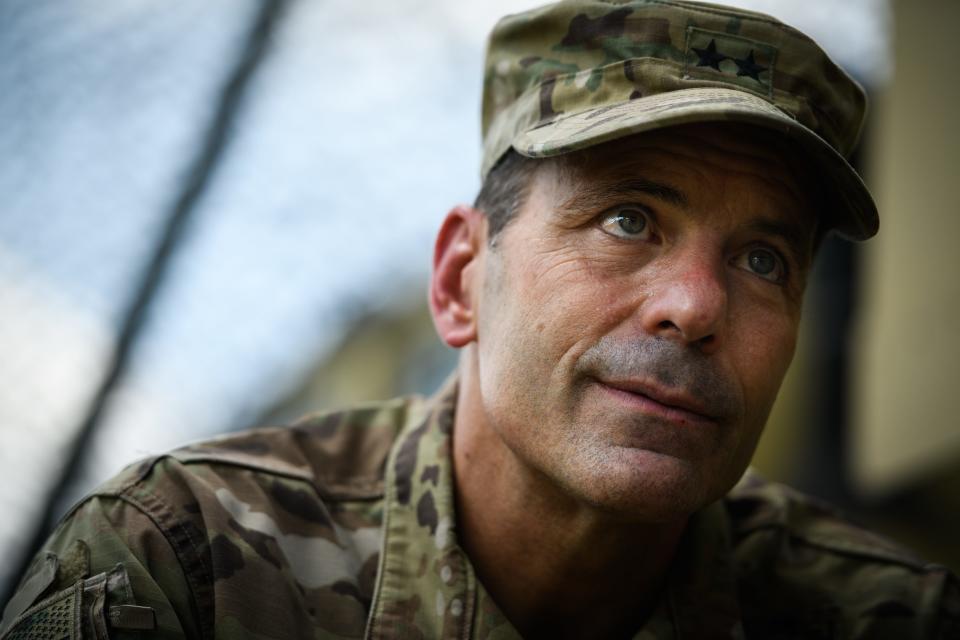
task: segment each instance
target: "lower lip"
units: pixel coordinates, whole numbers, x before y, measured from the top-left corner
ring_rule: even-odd
[[[676,407],[663,404],[647,396],[613,387],[598,381],[597,385],[607,394],[620,403],[625,404],[635,411],[673,423],[679,426],[694,425],[710,426],[716,424],[716,420],[700,414]]]

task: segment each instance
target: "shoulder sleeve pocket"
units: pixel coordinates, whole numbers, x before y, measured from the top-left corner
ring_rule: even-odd
[[[42,596],[54,583],[59,564],[57,556],[49,551],[37,556],[31,564],[25,576],[13,598],[8,602],[3,613],[3,621],[0,625],[0,635],[2,635],[11,622],[16,619]]]
[[[127,571],[119,563],[113,570],[99,574],[85,580],[79,580],[70,587],[55,594],[31,607],[16,619],[8,630],[0,636],[0,640],[109,640],[119,631],[150,631],[156,628],[154,609],[134,604]]]
[[[29,608],[15,620],[7,631],[1,636],[0,640],[73,640],[81,638],[81,613],[83,582],[79,581],[68,589],[61,591]]]

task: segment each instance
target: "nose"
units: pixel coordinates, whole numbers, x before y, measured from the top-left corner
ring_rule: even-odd
[[[651,282],[647,283],[647,296],[640,307],[643,327],[648,334],[670,339],[698,348],[707,353],[715,351],[721,343],[728,310],[728,295],[726,277],[721,260],[715,260],[705,255],[678,256]]]

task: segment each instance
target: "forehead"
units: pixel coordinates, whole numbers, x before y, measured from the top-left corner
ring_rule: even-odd
[[[694,173],[710,173],[713,168],[731,176],[747,173],[760,181],[778,185],[800,200],[803,194],[802,183],[808,176],[809,171],[800,151],[778,134],[754,127],[735,123],[702,123],[668,128],[626,137],[580,151],[561,156],[560,164],[582,179],[587,179],[610,173],[626,172],[636,168],[651,170],[673,171],[680,175]]]

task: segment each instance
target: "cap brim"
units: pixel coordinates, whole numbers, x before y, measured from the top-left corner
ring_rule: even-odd
[[[822,174],[829,200],[837,205],[826,216],[825,223],[845,238],[862,241],[876,234],[879,224],[876,205],[860,177],[843,156],[815,133],[795,120],[766,100],[743,91],[719,88],[692,88],[653,95],[558,117],[554,120],[520,133],[513,139],[513,146],[520,154],[530,157],[547,157],[559,155],[638,133],[684,124],[710,122],[736,122],[750,124],[782,133],[801,144]]]

